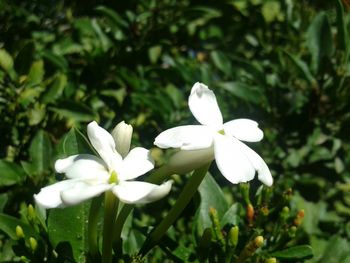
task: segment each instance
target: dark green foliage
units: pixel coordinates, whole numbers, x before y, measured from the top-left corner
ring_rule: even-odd
[[[86,204],[66,211],[58,210],[48,212],[48,226],[63,227],[60,218],[74,216],[79,222],[68,222],[83,231],[67,238],[47,232],[43,214],[38,212],[36,218],[28,219],[27,208],[40,188],[63,178],[54,174],[53,164],[57,158],[77,153],[88,153],[92,151],[84,135],[87,123],[95,119],[109,131],[120,121],[124,120],[134,126],[133,144],[151,148],[156,135],[168,128],[194,122],[186,103],[191,86],[199,80],[214,90],[226,121],[236,118],[250,118],[258,121],[266,136],[261,143],[252,145],[268,164],[274,176],[274,186],[270,190],[253,181],[246,197],[238,186],[229,184],[212,165],[211,170],[213,177],[207,177],[199,189],[199,193],[168,232],[159,247],[154,248],[146,257],[146,262],[177,262],[209,259],[213,262],[223,262],[221,257],[243,258],[244,250],[258,236],[263,236],[266,243],[247,258],[248,262],[263,262],[271,257],[292,262],[348,262],[350,251],[350,141],[350,87],[349,40],[350,18],[347,1],[296,1],[268,0],[198,1],[180,0],[142,1],[60,1],[4,1],[0,2],[0,212],[0,263],[18,260],[21,255],[40,263],[45,256],[52,262],[84,262],[84,239],[83,218]],[[175,183],[169,199],[136,209],[124,228],[124,254],[118,255],[128,262],[141,262],[137,254],[150,227],[157,224],[173,204],[188,178],[174,176]],[[239,240],[233,250],[227,238],[233,226],[239,226]],[[154,157],[159,165],[169,156],[162,151],[154,149]],[[15,240],[16,225],[23,226],[25,240]],[[38,249],[33,252],[28,242],[31,235],[38,240]],[[211,207],[217,210],[217,223],[208,216]],[[302,208],[306,215],[301,225],[295,222]],[[248,204],[255,210],[252,218],[247,218]],[[214,229],[222,231],[224,242],[215,233]]]

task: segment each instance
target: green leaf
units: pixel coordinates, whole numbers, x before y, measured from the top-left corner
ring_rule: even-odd
[[[85,202],[85,203],[71,207],[69,207],[62,209],[55,209],[51,210],[48,219],[48,231],[49,239],[52,245],[56,247],[62,242],[68,242],[72,249],[74,259],[78,262],[86,262],[85,254],[87,250],[87,240],[86,236],[87,232],[87,225],[89,206],[89,202]]]
[[[112,45],[111,41],[105,33],[104,33],[96,19],[93,19],[91,22],[92,27],[97,35],[101,45],[103,51],[106,52]]]
[[[120,27],[128,28],[128,24],[124,21],[120,15],[113,10],[104,6],[98,6],[98,7],[94,9],[99,13],[107,17],[112,22],[117,26]]]
[[[62,116],[73,120],[77,122],[86,122],[95,119],[95,113],[87,105],[69,100],[65,100],[67,101],[61,101],[58,105],[57,107],[51,107],[50,109],[55,112]]]
[[[277,1],[273,1],[269,0],[271,1],[267,1],[262,5],[262,9],[261,11],[265,21],[267,22],[265,23],[270,23],[276,20],[282,19],[281,18],[281,7],[279,2]]]
[[[0,49],[0,67],[4,69],[6,72],[10,72],[13,68],[14,62],[10,54],[4,49]]]
[[[307,64],[302,60],[286,51],[284,51],[284,52],[291,61],[296,67],[303,75],[308,82],[314,87],[317,86],[317,82],[313,75],[312,74]]]
[[[43,81],[44,75],[44,64],[42,60],[38,60],[38,61],[33,62],[26,80],[28,86],[38,85],[39,84]]]
[[[66,156],[68,156],[78,154],[94,154],[94,152],[91,147],[88,141],[88,140],[78,129],[72,128],[63,139],[62,149],[62,153]]]
[[[308,30],[307,35],[307,43],[312,56],[312,63],[311,67],[314,73],[318,72],[322,65],[323,59],[326,58],[330,59],[334,53],[333,40],[332,36],[331,27],[328,18],[324,12],[321,12],[315,17]]]
[[[296,246],[292,247],[279,251],[274,252],[271,254],[270,255],[279,259],[302,259],[310,257],[314,256],[313,255],[313,251],[311,247],[312,246],[306,245],[298,245],[300,246]]]
[[[55,53],[48,51],[43,51],[43,58],[47,59],[47,61],[48,61],[56,67],[65,72],[68,70],[69,66],[67,60],[62,56],[56,55]]]
[[[36,232],[32,229],[32,227],[28,225],[16,218],[5,214],[0,213],[0,230],[7,234],[11,239],[17,240],[18,238],[16,234],[16,226],[21,226],[23,230],[24,234],[26,238],[32,237],[36,238],[38,236]]]
[[[228,91],[233,95],[247,102],[249,102],[260,105],[264,100],[264,97],[261,90],[255,87],[252,87],[246,84],[239,82],[220,82],[216,85]]]
[[[220,220],[228,208],[228,204],[221,189],[212,176],[208,173],[205,177],[198,189],[201,199],[199,207],[197,211],[196,218],[197,233],[200,235],[203,233],[204,229],[213,226],[209,216],[209,209],[212,207],[216,209]]]
[[[321,259],[317,262],[322,263],[347,263],[350,257],[350,243],[345,239],[339,236],[334,235],[330,239],[329,237],[328,243],[323,252]]]
[[[120,106],[122,105],[127,94],[126,89],[124,88],[121,88],[117,89],[112,89],[102,90],[101,93],[102,95],[114,98],[118,103]]]
[[[45,131],[41,130],[39,130],[36,134],[32,141],[29,149],[29,153],[31,158],[31,163],[32,167],[35,172],[35,173],[39,174],[47,170],[51,165],[51,161],[52,147],[50,139],[48,135]]]
[[[221,219],[220,223],[223,228],[226,224],[237,225],[239,225],[240,221],[240,217],[239,214],[242,207],[241,208],[241,204],[237,203],[235,203],[228,209]]]
[[[54,79],[52,83],[46,90],[42,95],[42,102],[45,104],[51,103],[58,99],[62,95],[63,91],[67,84],[67,76],[64,74],[58,74]]]
[[[231,74],[232,74],[232,66],[230,61],[224,53],[219,51],[212,51],[210,54],[212,60],[215,66],[224,73],[228,75]]]
[[[0,194],[0,212],[3,212],[3,210],[8,200],[8,194],[4,193],[2,194]]]
[[[346,27],[346,23],[344,19],[344,11],[343,4],[341,0],[336,0],[335,2],[336,6],[337,22],[337,37],[340,50],[341,48],[347,55],[349,51],[349,44],[348,46],[349,40],[349,35],[348,31]]]
[[[148,55],[150,60],[152,64],[156,63],[160,56],[162,51],[162,46],[158,45],[154,46],[153,46],[148,49]]]
[[[1,173],[0,182],[0,187],[6,186],[10,186],[18,183],[24,180],[26,176],[23,170],[20,166],[14,163],[4,160],[0,160],[0,169]]]

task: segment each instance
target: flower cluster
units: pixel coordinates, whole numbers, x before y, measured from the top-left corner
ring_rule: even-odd
[[[68,179],[43,188],[38,194],[34,196],[37,203],[44,208],[50,208],[63,207],[80,203],[90,198],[97,196],[106,191],[112,191],[122,202],[136,204],[153,202],[167,195],[171,188],[172,180],[159,185],[133,180],[154,168],[154,163],[150,156],[149,151],[139,146],[130,150],[132,127],[122,122],[118,124],[111,134],[94,122],[87,125],[87,134],[90,141],[99,156],[87,154],[80,154],[57,160],[55,164],[55,170],[59,173],[64,173]],[[215,95],[208,87],[201,83],[195,83],[191,91],[188,102],[190,110],[200,125],[189,125],[172,128],[163,132],[155,138],[154,144],[161,148],[180,148],[179,152],[170,159],[169,163],[175,173],[180,173],[190,171],[203,165],[215,159],[217,166],[225,178],[235,184],[252,180],[257,170],[258,179],[268,186],[272,185],[273,181],[269,168],[259,155],[240,141],[255,142],[262,140],[263,134],[255,121],[247,119],[237,119],[224,123]]]
[[[88,154],[80,154],[57,160],[55,164],[55,170],[59,173],[64,173],[68,179],[43,188],[35,197],[36,203],[45,208],[52,208],[61,207],[78,204],[90,198],[97,196],[106,191],[112,191],[123,203],[147,203],[155,201],[163,197],[168,194],[171,188],[171,181],[168,181],[159,186],[154,184],[132,180],[144,174],[154,168],[154,163],[150,156],[149,151],[140,147],[136,147],[129,152],[132,131],[132,127],[123,122],[119,123],[111,134],[101,127],[95,122],[91,122],[87,128],[88,137],[92,145],[100,157]]]

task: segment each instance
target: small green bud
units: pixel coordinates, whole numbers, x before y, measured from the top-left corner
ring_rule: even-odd
[[[33,253],[34,252],[36,251],[38,244],[35,238],[31,237],[29,239],[30,248],[32,249]]]
[[[237,226],[233,226],[229,231],[229,236],[228,243],[229,241],[229,246],[234,247],[236,247],[238,243],[239,233],[239,227]]]
[[[17,225],[15,230],[16,232],[16,236],[20,239],[25,237],[23,230],[21,226]]]
[[[254,243],[257,248],[261,247],[262,246],[264,242],[264,238],[262,236],[258,236],[254,239]]]
[[[21,256],[20,259],[22,262],[28,262],[28,260],[25,256]]]
[[[36,215],[34,207],[30,204],[29,203],[27,210],[27,214],[29,222],[30,221],[34,221],[36,217]]]
[[[277,263],[277,259],[273,257],[271,258],[265,259],[265,262],[263,263]]]
[[[281,210],[280,216],[282,220],[282,221],[286,221],[289,216],[290,209],[288,208],[290,207],[285,206],[284,208],[283,206],[282,212]]]
[[[288,234],[290,238],[294,238],[296,234],[297,230],[297,227],[295,226],[291,226],[288,231]]]
[[[224,245],[224,239],[223,235],[221,231],[221,227],[219,218],[218,213],[216,209],[212,207],[210,207],[209,211],[209,215],[212,222],[214,235],[221,244]]]

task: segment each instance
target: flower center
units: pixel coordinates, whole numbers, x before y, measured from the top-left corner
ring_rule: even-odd
[[[108,181],[109,184],[114,184],[112,183],[118,184],[119,182],[118,176],[116,172],[114,171],[113,170]]]
[[[218,133],[224,135],[225,135],[225,133],[224,129],[220,130],[219,129]]]

